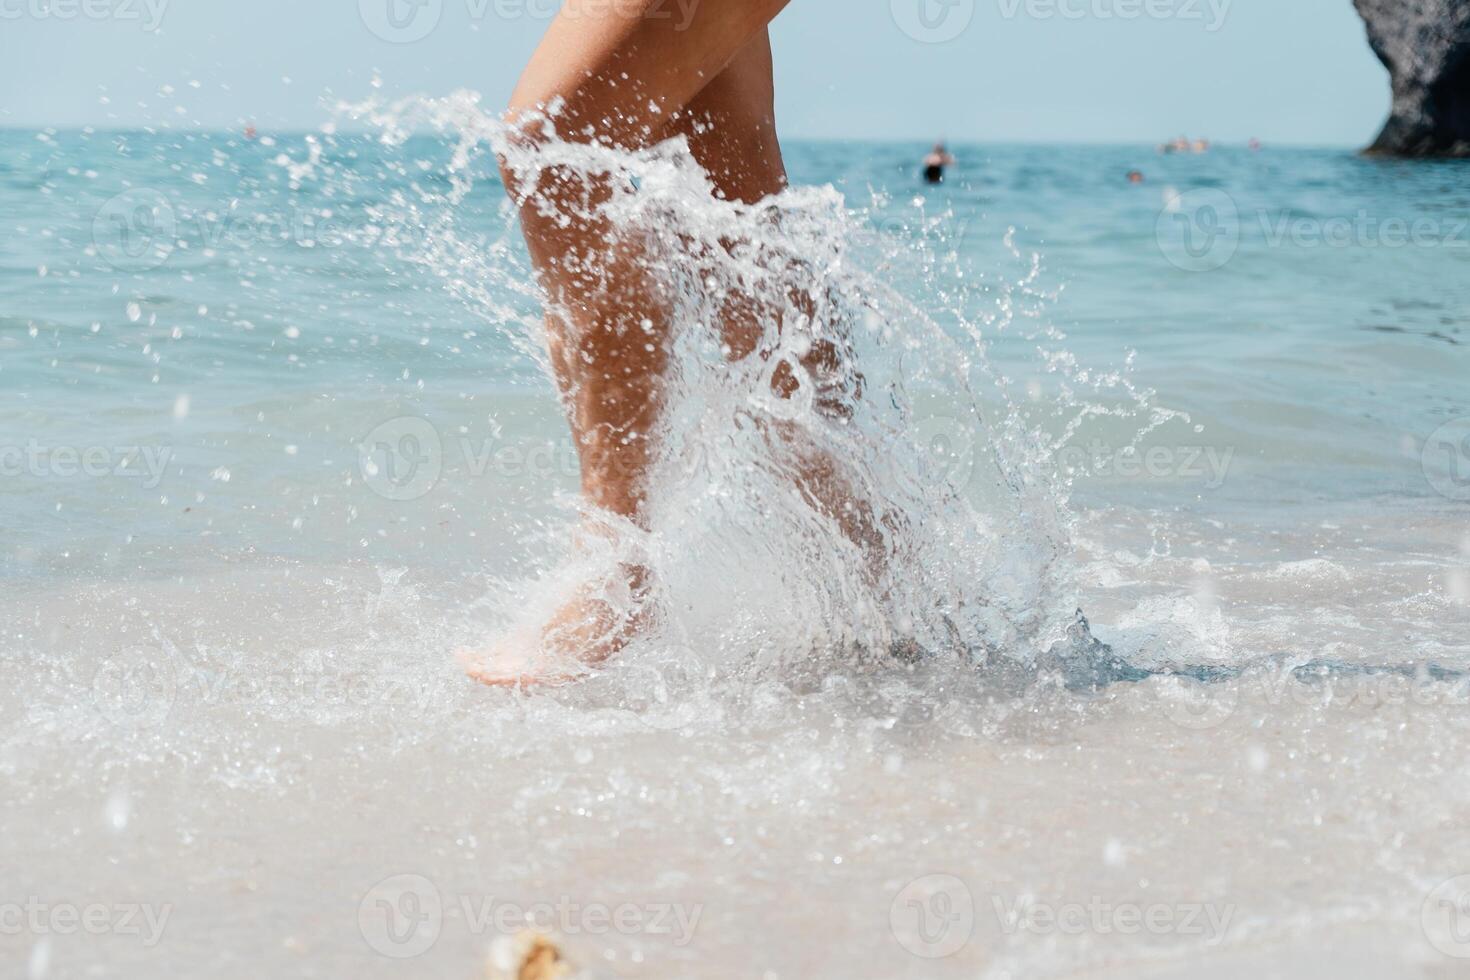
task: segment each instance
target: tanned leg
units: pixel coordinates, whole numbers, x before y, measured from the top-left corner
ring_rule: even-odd
[[[709,175],[719,197],[752,205],[787,188],[787,175],[775,127],[773,66],[768,32],[762,31],[732,60],[723,73],[701,91],[671,125],[667,133],[686,136],[693,155]],[[885,558],[883,536],[869,505],[851,489],[839,463],[785,423],[774,423],[771,429],[787,442],[795,458],[797,482],[810,506],[837,522],[846,536],[858,546],[874,575],[881,574]],[[764,323],[775,319],[779,330],[787,329],[781,318],[798,312],[811,320],[817,304],[809,291],[818,287],[793,274],[784,285],[782,310],[747,296],[730,298],[722,314],[721,328],[731,360],[767,354],[758,350]],[[861,395],[861,377],[852,372],[850,351],[839,350],[831,337],[816,338],[799,361],[807,384],[816,385],[816,410],[836,418],[851,413],[851,401]],[[771,383],[777,396],[792,397],[802,382],[784,363],[775,370]]]
[[[649,461],[660,415],[660,382],[668,357],[668,317],[661,284],[642,259],[637,230],[611,228],[598,207],[612,192],[605,182],[571,169],[536,165],[536,147],[551,131],[556,139],[635,149],[667,137],[672,121],[712,84],[723,85],[722,102],[734,106],[749,79],[762,78],[756,101],[769,105],[769,48],[764,28],[788,0],[702,0],[685,26],[658,0],[582,7],[572,0],[548,31],[516,89],[508,114],[519,145],[532,151],[502,162],[506,187],[519,204],[530,255],[548,299],[547,323],[550,352],[580,456],[583,494],[589,507],[643,524]],[[543,626],[484,651],[460,653],[471,675],[486,684],[515,686],[567,676],[569,662],[595,665],[616,653],[644,625],[639,594],[647,587],[645,571],[626,563],[611,575],[619,581],[595,581],[570,596]],[[722,178],[742,198],[778,190],[779,154],[767,113],[770,147],[757,168],[725,168]],[[766,135],[738,134],[734,123],[723,138],[737,145]]]

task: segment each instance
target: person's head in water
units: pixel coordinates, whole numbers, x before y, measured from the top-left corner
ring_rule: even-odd
[[[1133,184],[1139,184],[1144,182],[1144,175],[1141,171],[1133,170],[1128,172],[1127,177],[1128,181]]]
[[[944,141],[938,141],[924,160],[924,168],[923,173],[925,181],[931,184],[943,183],[945,167],[951,165],[955,162],[954,157],[948,152]]]

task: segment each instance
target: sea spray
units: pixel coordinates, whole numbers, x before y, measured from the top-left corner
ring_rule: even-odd
[[[455,141],[446,170],[393,197],[376,215],[406,246],[401,257],[429,268],[476,315],[550,375],[541,322],[506,304],[505,295],[531,296],[534,281],[507,201],[501,239],[461,232],[457,214],[484,183],[498,184],[494,163],[528,174],[554,167],[609,189],[593,217],[636,241],[643,269],[658,280],[671,336],[643,528],[618,523],[589,554],[557,556],[519,581],[498,581],[488,601],[500,629],[547,614],[557,590],[621,561],[649,569],[650,625],[622,657],[625,664],[695,661],[716,670],[849,660],[890,665],[937,657],[973,664],[998,657],[1029,664],[1077,629],[1065,476],[1056,465],[1058,452],[1087,417],[1121,415],[1143,432],[1175,416],[1132,387],[1125,372],[1090,372],[1061,346],[1064,336],[1047,322],[1040,259],[1004,239],[1019,272],[1009,279],[967,268],[953,242],[954,214],[930,215],[922,198],[896,204],[881,195],[855,209],[834,186],[794,187],[752,206],[719,198],[681,136],[633,151],[513,133],[470,92],[445,98],[342,106],[344,114],[374,124],[391,147],[425,126]],[[986,352],[996,342],[1035,344],[1037,370],[1023,383],[996,370]],[[734,303],[756,311],[757,337],[746,351],[732,351],[725,325]],[[810,490],[815,466],[863,518],[853,522]],[[610,527],[607,517],[569,513],[563,537],[590,520]],[[910,222],[908,235],[891,231],[894,211]]]

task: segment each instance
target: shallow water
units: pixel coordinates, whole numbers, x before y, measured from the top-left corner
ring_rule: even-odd
[[[754,575],[760,555],[783,554],[735,504],[674,497],[700,519],[666,525],[681,629],[583,685],[530,698],[468,686],[447,652],[501,626],[535,574],[553,565],[577,471],[532,343],[537,310],[498,184],[481,160],[452,171],[453,143],[421,137],[400,146],[349,136],[279,137],[274,147],[215,135],[1,133],[0,444],[25,451],[4,482],[0,808],[0,955],[22,975],[477,975],[495,936],[531,912],[593,976],[1454,976],[1467,963],[1470,689],[1470,533],[1463,330],[1470,237],[1454,233],[1470,192],[1464,167],[1370,163],[1340,152],[1275,150],[1161,158],[1142,148],[966,148],[949,187],[917,187],[909,148],[850,144],[787,147],[796,183],[840,189],[850,214],[818,190],[791,206],[848,247],[855,285],[884,314],[861,363],[873,392],[898,377],[907,405],[863,404],[930,480],[878,484],[928,529],[911,538],[949,563],[898,567],[931,598],[995,599],[1002,620],[960,620],[980,661],[852,657],[839,599],[863,595],[863,578],[819,548],[801,584]],[[1161,676],[1085,690],[1064,683],[1087,650],[1063,635],[1078,607],[1117,657],[1143,670],[1220,668],[1215,684]],[[845,621],[890,625],[915,597],[898,587]],[[91,933],[50,915],[96,903],[109,907]],[[1416,247],[1394,247],[1389,219],[1428,221]],[[1283,211],[1310,222],[1273,243]]]

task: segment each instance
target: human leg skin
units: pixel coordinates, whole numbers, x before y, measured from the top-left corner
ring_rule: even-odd
[[[561,168],[505,164],[506,186],[521,207],[522,223],[534,265],[548,299],[547,330],[550,353],[579,452],[583,493],[589,507],[641,524],[648,465],[659,412],[659,383],[667,358],[668,322],[660,284],[642,261],[637,237],[609,227],[598,206],[611,191],[598,180]],[[703,0],[686,30],[623,4],[599,7],[600,13],[559,14],[518,85],[508,114],[522,146],[546,138],[547,125],[558,139],[637,149],[670,135],[670,122],[709,86],[720,86],[720,105],[770,104],[769,46],[763,29],[788,0]],[[616,653],[645,623],[640,594],[646,587],[646,571],[626,563],[613,574],[619,581],[592,582],[572,595],[545,624],[481,652],[460,653],[470,676],[487,684],[513,686],[568,677],[568,665],[599,663]],[[755,167],[723,167],[719,177],[742,197],[785,182],[768,112],[764,130],[742,132],[744,116],[729,116],[723,136],[705,135],[734,146],[762,142],[770,148]],[[620,594],[621,602],[608,601],[609,590]],[[655,0],[639,6],[663,9]]]
[[[788,182],[775,125],[773,66],[768,32],[763,31],[674,119],[666,135],[684,134],[695,158],[709,175],[718,197],[753,205],[785,189]],[[795,446],[797,484],[810,506],[837,522],[846,537],[857,545],[874,576],[881,574],[885,553],[882,530],[862,495],[854,492],[837,461],[819,449]],[[794,278],[785,310],[762,309],[758,299],[736,295],[727,300],[720,325],[731,360],[738,360],[756,354],[765,323],[796,311],[811,320],[818,304],[806,289],[817,287]],[[840,350],[832,338],[817,338],[798,361],[805,374],[805,383],[816,386],[818,410],[836,417],[851,411],[850,401],[861,394],[861,377],[851,371],[851,351]],[[792,397],[802,382],[788,364],[781,364],[773,374],[772,385],[778,396]],[[800,434],[778,422],[782,437],[800,442]]]

